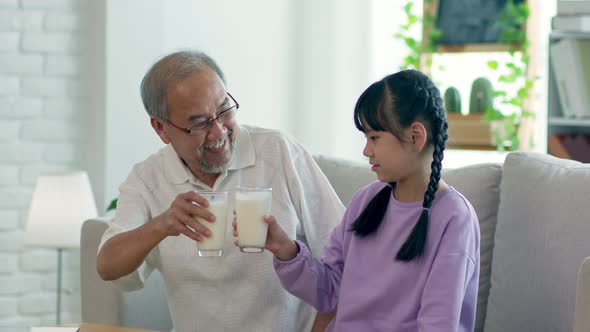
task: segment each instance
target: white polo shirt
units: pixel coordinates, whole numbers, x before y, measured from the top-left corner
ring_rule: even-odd
[[[312,157],[301,145],[277,131],[247,126],[239,126],[233,155],[228,171],[221,174],[212,188],[196,179],[180,159],[170,144],[134,167],[128,178],[121,186],[115,218],[103,237],[100,246],[116,234],[136,228],[165,211],[178,194],[192,190],[209,189],[230,191],[230,212],[234,209],[234,191],[237,186],[256,187],[272,187],[273,196],[271,212],[290,237],[306,241],[315,257],[320,257],[324,243],[333,227],[340,222],[345,208]],[[114,282],[126,290],[140,289],[153,269],[160,270],[166,285],[169,305],[175,330],[179,332],[210,331],[294,332],[309,331],[315,315],[314,309],[283,290],[273,269],[272,254],[266,251],[261,254],[244,254],[235,245],[231,230],[232,213],[228,213],[227,232],[222,257],[198,257],[195,242],[184,235],[166,238],[153,249],[144,262],[135,272]]]

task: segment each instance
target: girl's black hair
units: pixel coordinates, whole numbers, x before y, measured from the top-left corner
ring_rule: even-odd
[[[428,139],[427,144],[432,144],[434,148],[430,179],[427,190],[424,196],[422,213],[408,238],[396,254],[396,259],[402,261],[409,261],[420,258],[425,248],[429,218],[429,211],[435,196],[441,176],[441,172],[448,126],[441,96],[439,90],[428,76],[416,70],[405,70],[388,76],[374,83],[365,90],[357,101],[354,112],[354,119],[357,129],[363,132],[371,130],[390,132],[403,142],[402,130],[417,121],[422,122],[428,131]],[[390,183],[373,198],[352,225],[352,230],[358,237],[364,237],[376,232],[383,220],[395,183]]]

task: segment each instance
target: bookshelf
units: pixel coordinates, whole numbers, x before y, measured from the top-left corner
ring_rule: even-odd
[[[560,116],[552,116],[548,118],[548,122],[550,126],[561,127],[590,127],[590,119],[575,119],[567,118]]]
[[[551,137],[556,134],[590,134],[590,118],[582,118],[568,117],[564,116],[560,102],[556,80],[552,63],[551,53],[549,51],[548,90],[548,107],[547,136],[548,142],[551,142]],[[554,31],[550,33],[549,42],[550,45],[564,39],[583,40],[590,40],[590,32],[576,32]],[[549,143],[547,152],[551,153],[551,146]]]

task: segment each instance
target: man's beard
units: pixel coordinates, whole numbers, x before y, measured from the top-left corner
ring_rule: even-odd
[[[202,172],[207,173],[218,174],[226,171],[232,158],[234,150],[234,143],[232,139],[232,132],[229,130],[227,136],[213,142],[208,145],[213,146],[220,143],[220,141],[227,140],[225,144],[229,144],[229,153],[230,157],[228,159],[224,164],[220,165],[213,165],[209,164],[205,158],[200,158],[200,168]],[[202,146],[200,149],[204,149]]]

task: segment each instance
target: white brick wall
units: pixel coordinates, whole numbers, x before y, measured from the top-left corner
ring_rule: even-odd
[[[10,52],[6,53],[0,53],[0,74],[38,74],[42,73],[43,61],[43,55],[31,54],[13,53]]]
[[[16,316],[18,312],[18,301],[16,298],[2,297],[4,298],[0,298],[0,319],[7,317]]]
[[[42,30],[44,14],[45,14],[43,10],[24,10],[22,16],[22,31],[38,31]]]
[[[18,8],[18,0],[0,0],[0,8]]]
[[[19,93],[19,84],[20,82],[18,77],[9,76],[7,75],[2,75],[4,76],[0,78],[0,95],[15,95]],[[2,59],[0,59],[1,63]]]
[[[10,165],[1,165],[0,168],[0,186],[17,185],[19,181],[19,168],[18,166]],[[0,214],[0,218],[4,217],[3,216],[1,211]],[[2,225],[0,222],[0,227],[1,229]]]
[[[20,218],[19,211],[15,210],[7,209],[0,209],[0,232],[4,232],[16,230],[19,226],[20,222],[19,223]],[[4,260],[0,260],[0,262],[4,262]],[[5,257],[7,256],[2,256]]]
[[[84,108],[87,84],[81,75],[84,52],[83,45],[88,30],[86,16],[87,0],[0,0],[0,324],[24,325],[55,324],[57,263],[57,254],[55,250],[29,247],[23,243],[26,218],[36,177],[41,174],[67,171],[79,169],[83,163],[81,153],[84,149],[84,142],[80,136],[85,131]],[[64,251],[63,263],[62,318],[63,323],[80,321],[79,250]]]
[[[15,95],[7,97],[0,97],[0,118],[4,120],[5,119],[20,119],[24,118],[37,117],[41,115],[43,108],[44,101],[34,98],[25,98],[21,96],[13,96]]]
[[[0,254],[0,260],[3,264],[0,264],[0,273],[9,273],[17,269],[18,267],[18,260],[16,256],[10,253],[2,253],[4,254]]]
[[[18,49],[20,34],[17,32],[0,32],[0,51],[3,52],[16,52]]]
[[[0,28],[3,31],[18,31],[22,24],[22,16],[20,12],[11,8],[5,9],[1,7],[3,12],[0,12]]]

